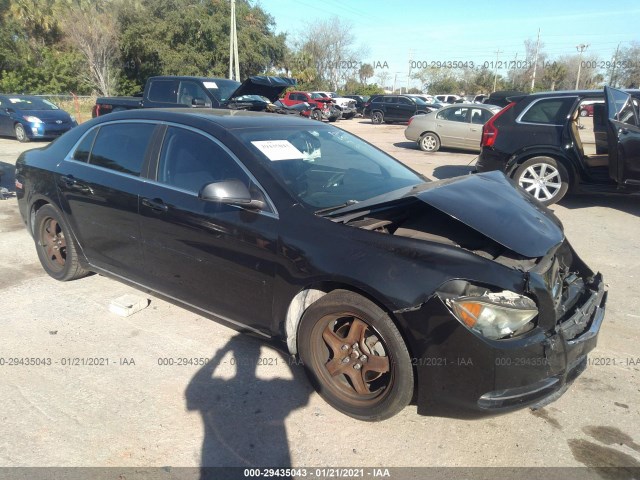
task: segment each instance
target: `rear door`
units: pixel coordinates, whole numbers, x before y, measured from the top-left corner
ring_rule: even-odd
[[[638,100],[627,93],[605,86],[606,107],[608,123],[609,169],[609,176],[619,184],[623,184],[640,186],[640,122],[638,108]]]
[[[493,116],[493,112],[487,109],[475,107],[470,109],[470,115],[469,132],[465,140],[465,146],[469,148],[480,149],[480,143],[483,125]]]
[[[470,134],[469,112],[470,108],[461,106],[441,109],[436,114],[436,132],[440,137],[442,146],[460,148],[466,148],[469,144],[467,138]]]
[[[147,163],[147,151],[151,147],[156,124],[136,121],[102,124],[89,131],[65,160],[60,163],[56,170],[56,180],[64,211],[81,247],[91,264],[117,274],[124,275],[136,281],[144,277],[144,271],[141,250],[138,211],[138,194],[144,181],[143,177]]]

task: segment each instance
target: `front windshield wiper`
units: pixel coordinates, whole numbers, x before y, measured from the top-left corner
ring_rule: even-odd
[[[318,215],[320,215],[334,211],[345,207],[353,205],[358,203],[358,201],[356,200],[349,200],[345,202],[345,203],[333,206],[320,209],[315,211],[314,213]]]

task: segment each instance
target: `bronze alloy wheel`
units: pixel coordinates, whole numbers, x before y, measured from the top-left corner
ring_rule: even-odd
[[[70,231],[58,209],[48,203],[39,208],[35,215],[34,228],[34,237],[36,244],[36,249],[41,263],[45,271],[52,277],[61,281],[67,281],[83,277],[89,273],[81,266],[75,243],[69,233]]]
[[[65,237],[61,227],[57,220],[51,217],[47,217],[40,225],[39,239],[40,245],[44,251],[47,264],[50,270],[59,272],[64,269],[67,255],[67,246]]]
[[[376,421],[391,417],[403,409],[410,402],[413,392],[413,371],[408,351],[403,339],[391,318],[375,303],[353,292],[344,290],[334,290],[318,300],[305,311],[298,331],[298,350],[310,379],[322,397],[335,408],[348,415],[361,420]]]

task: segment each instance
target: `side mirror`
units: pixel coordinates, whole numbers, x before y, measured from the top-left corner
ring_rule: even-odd
[[[203,107],[206,105],[204,100],[200,98],[196,98],[192,99],[192,106],[195,107]]]
[[[238,206],[248,209],[254,209],[258,210],[265,207],[265,203],[263,199],[253,198],[250,191],[244,183],[234,179],[210,183],[204,186],[200,191],[198,196],[202,200],[211,202],[215,202]]]
[[[6,112],[9,113],[16,113],[16,111],[12,108],[8,107],[10,108],[6,108]]]

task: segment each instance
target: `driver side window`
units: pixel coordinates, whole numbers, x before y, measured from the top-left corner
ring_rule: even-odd
[[[176,127],[169,127],[165,135],[158,166],[157,180],[162,183],[197,194],[203,186],[209,183],[227,180],[241,180],[249,189],[251,181],[243,170],[236,162],[221,146],[202,135],[192,131]]]

